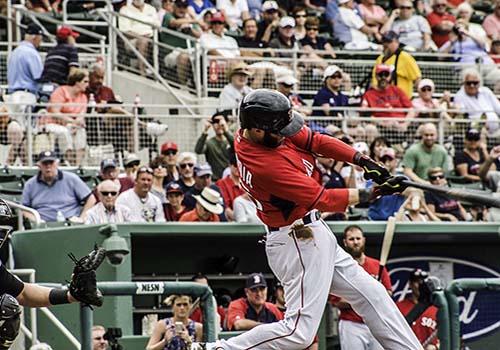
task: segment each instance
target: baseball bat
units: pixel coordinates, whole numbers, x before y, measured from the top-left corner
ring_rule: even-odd
[[[388,219],[385,231],[381,250],[380,259],[380,264],[378,273],[377,280],[381,280],[383,269],[385,267],[387,260],[392,244],[395,228],[396,221],[395,217],[391,216]]]
[[[419,183],[408,180],[404,180],[401,182],[405,185],[421,189],[425,191],[430,191],[442,194],[452,198],[486,206],[500,208],[500,199],[490,195],[474,193],[470,191],[464,189],[444,187],[435,186],[428,184]]]

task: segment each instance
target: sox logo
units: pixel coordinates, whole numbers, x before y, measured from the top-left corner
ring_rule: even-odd
[[[476,263],[465,260],[445,257],[425,256],[415,256],[411,257],[392,259],[388,261],[387,266],[393,286],[393,300],[398,301],[403,300],[411,295],[411,291],[408,283],[408,278],[409,272],[416,268],[420,268],[429,272],[431,264],[449,264],[452,268],[453,275],[451,279],[464,278],[496,278],[500,277],[500,273],[494,270]],[[500,312],[498,312],[498,306],[500,303],[500,297],[499,293],[487,292],[478,292],[472,291],[458,297],[460,314],[459,319],[461,323],[461,329],[464,340],[472,341],[489,335],[496,331],[500,326]]]

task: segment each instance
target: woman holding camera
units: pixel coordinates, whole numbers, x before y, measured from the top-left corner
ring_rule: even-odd
[[[147,346],[146,350],[160,350],[164,349],[173,350],[189,350],[193,341],[198,342],[202,340],[202,324],[189,319],[189,311],[192,305],[192,298],[188,295],[170,295],[165,301],[166,304],[172,307],[173,317],[160,320],[157,322]]]

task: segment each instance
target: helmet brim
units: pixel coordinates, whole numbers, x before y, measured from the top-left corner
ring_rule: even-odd
[[[285,127],[279,131],[279,135],[283,136],[284,137],[291,137],[297,134],[301,129],[304,124],[304,119],[301,114],[295,111],[292,111],[292,118],[289,124]]]

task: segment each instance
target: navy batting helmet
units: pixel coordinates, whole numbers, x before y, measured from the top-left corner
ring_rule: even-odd
[[[261,129],[265,131],[287,137],[293,136],[299,132],[303,125],[304,121],[301,115],[291,109],[291,104],[288,98],[283,94],[277,91],[268,89],[257,89],[245,96],[240,105],[240,111],[239,118],[241,127],[246,129],[255,128]]]

